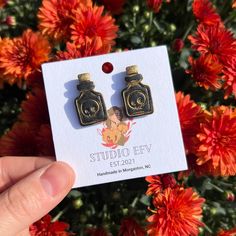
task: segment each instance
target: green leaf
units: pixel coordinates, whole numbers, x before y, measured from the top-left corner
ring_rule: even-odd
[[[148,197],[148,196],[143,194],[140,199],[140,202],[144,205],[149,206],[150,204],[150,197]]]
[[[137,36],[132,36],[130,40],[131,40],[132,43],[138,45],[136,44],[141,44],[142,42],[141,38]]]

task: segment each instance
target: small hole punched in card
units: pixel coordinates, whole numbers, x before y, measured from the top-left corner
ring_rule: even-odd
[[[167,50],[165,46],[154,47],[71,60],[47,63],[42,66],[47,99],[57,160],[67,162],[74,170],[76,174],[75,187],[80,187],[165,173],[186,170],[187,166],[174,92]]]

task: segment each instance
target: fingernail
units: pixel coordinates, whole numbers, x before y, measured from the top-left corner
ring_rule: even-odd
[[[45,172],[41,175],[40,179],[43,189],[44,187],[45,192],[51,196],[54,196],[60,193],[67,188],[69,183],[68,179],[70,179],[70,174],[67,167],[62,164],[57,163],[53,163],[50,167],[47,168]]]

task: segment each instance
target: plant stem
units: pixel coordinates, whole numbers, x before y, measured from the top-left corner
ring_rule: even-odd
[[[52,222],[54,222],[58,220],[59,220],[59,219],[68,209],[68,207],[64,208],[63,210],[59,211],[59,212],[52,220]]]
[[[211,234],[213,234],[213,232],[205,223],[205,229]]]
[[[222,193],[224,193],[224,190],[223,190],[214,184],[210,182],[209,181],[209,186],[210,184],[213,188]]]
[[[185,40],[189,34],[193,27],[195,23],[194,21],[191,21],[182,39],[184,42]]]

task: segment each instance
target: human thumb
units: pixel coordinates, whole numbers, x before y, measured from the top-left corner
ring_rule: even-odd
[[[18,182],[0,195],[0,235],[9,236],[14,236],[42,217],[55,207],[67,194],[70,190],[74,182],[74,172],[67,164],[60,162],[55,162],[34,172]]]

